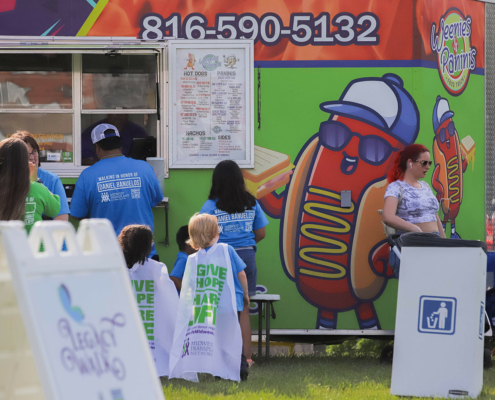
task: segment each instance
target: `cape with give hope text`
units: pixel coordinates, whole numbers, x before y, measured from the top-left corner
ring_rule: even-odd
[[[131,282],[148,340],[150,349],[154,360],[158,376],[169,376],[169,358],[174,334],[177,311],[179,301],[176,289],[168,274],[167,268],[164,264],[148,258],[143,265],[136,263],[129,271]]]
[[[169,378],[182,378],[193,381],[197,381],[197,373],[208,373],[222,378],[236,381],[240,381],[240,368],[242,343],[240,327],[238,321],[233,273],[228,250],[228,245],[216,243],[207,251],[202,249],[188,258],[182,285],[173,343],[170,358]]]

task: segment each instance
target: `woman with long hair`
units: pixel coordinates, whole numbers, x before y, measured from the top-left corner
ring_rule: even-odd
[[[52,219],[67,221],[69,220],[69,207],[65,191],[63,185],[59,176],[51,172],[41,168],[40,155],[40,148],[34,136],[30,133],[28,131],[18,130],[10,137],[22,140],[28,148],[29,160],[33,165],[36,173],[37,181],[45,186],[50,192],[59,196],[61,208],[58,215]]]
[[[25,214],[25,207],[26,197],[30,189],[30,174],[28,150],[23,141],[16,139],[6,139],[0,142],[0,220],[19,220]]]
[[[424,232],[435,233],[444,238],[445,233],[438,215],[439,204],[428,183],[423,180],[432,164],[429,150],[422,144],[413,144],[398,152],[393,165],[388,175],[389,184],[386,190],[382,217],[385,224],[394,228],[398,234],[409,232]],[[390,252],[390,263],[398,278],[399,263],[394,252]]]
[[[60,201],[59,196],[52,194],[45,186],[40,183],[36,182],[36,167],[29,159],[28,148],[22,140],[17,138],[9,138],[0,142],[0,184],[2,189],[0,192],[0,219],[8,220],[24,218],[25,229],[29,233],[35,222],[42,220],[42,215],[44,214],[50,217],[55,217],[60,212]]]
[[[223,160],[215,167],[212,177],[212,185],[208,199],[201,209],[200,213],[207,213],[217,217],[219,228],[219,243],[225,243],[231,245],[246,265],[245,271],[248,282],[248,293],[250,297],[256,294],[256,284],[257,272],[255,254],[258,242],[265,238],[268,220],[254,196],[247,191],[242,173],[239,167],[233,160]],[[244,353],[250,366],[254,363],[251,358],[251,331],[249,315],[249,306],[245,305],[240,316],[241,329],[243,340]]]

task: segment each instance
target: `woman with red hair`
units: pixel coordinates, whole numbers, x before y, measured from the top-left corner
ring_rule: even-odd
[[[385,224],[394,228],[398,234],[409,232],[424,232],[435,233],[444,238],[445,233],[438,215],[439,204],[428,183],[422,180],[426,175],[432,164],[429,151],[423,144],[413,144],[397,153],[394,163],[388,175],[389,184],[386,190],[382,217]],[[395,258],[395,253],[391,252],[389,262],[398,278],[399,264]]]

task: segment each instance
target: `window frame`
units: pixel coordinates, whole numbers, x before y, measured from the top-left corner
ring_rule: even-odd
[[[72,163],[55,162],[42,162],[41,167],[56,174],[62,178],[77,178],[88,166],[81,166],[81,116],[85,114],[122,114],[122,109],[83,109],[82,100],[82,54],[109,54],[156,55],[156,76],[157,82],[156,109],[125,109],[125,114],[156,114],[157,155],[165,160],[165,175],[166,179],[169,173],[168,164],[168,128],[167,121],[168,117],[166,96],[167,91],[165,53],[165,42],[156,43],[144,42],[130,38],[86,38],[82,40],[62,37],[55,39],[51,38],[46,42],[39,42],[41,38],[5,38],[0,36],[0,54],[8,53],[13,54],[41,54],[45,53],[56,54],[72,54],[72,109],[44,109],[10,108],[0,109],[0,114],[72,114],[72,121],[73,159]],[[32,39],[34,42],[24,41],[28,39]]]

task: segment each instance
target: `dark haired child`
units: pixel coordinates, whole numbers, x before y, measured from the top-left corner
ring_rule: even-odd
[[[248,281],[249,297],[256,294],[257,269],[255,255],[258,242],[265,238],[268,221],[256,198],[247,191],[241,169],[233,160],[225,160],[218,163],[213,172],[211,189],[208,199],[204,204],[200,212],[217,216],[220,231],[219,243],[225,243],[233,247],[246,266],[245,272]],[[244,350],[249,366],[254,364],[251,358],[251,330],[248,305],[242,310],[240,320],[244,346]]]
[[[176,241],[179,248],[179,252],[176,259],[172,272],[170,274],[170,278],[176,286],[178,292],[180,293],[182,282],[183,277],[186,265],[188,256],[195,253],[197,251],[188,244],[189,237],[188,224],[180,227],[176,235]]]
[[[178,299],[177,292],[172,282],[169,278],[167,268],[164,264],[147,257],[150,253],[153,241],[153,234],[150,228],[144,225],[129,225],[124,227],[118,237],[119,242],[123,251],[131,282],[143,323],[157,371],[158,376],[169,376],[169,359],[173,338],[178,305]]]

